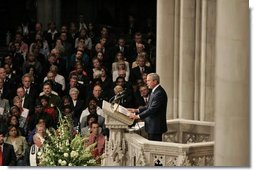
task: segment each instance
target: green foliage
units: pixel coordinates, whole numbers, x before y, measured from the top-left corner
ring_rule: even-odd
[[[73,135],[72,126],[70,120],[71,119],[64,117],[66,118],[62,118],[61,117],[59,126],[57,130],[51,129],[47,131],[47,137],[44,143],[44,152],[40,154],[40,161],[39,165],[42,166],[94,166],[98,165],[92,155],[91,152],[97,144],[93,144],[88,146],[84,142],[88,142],[78,134]]]

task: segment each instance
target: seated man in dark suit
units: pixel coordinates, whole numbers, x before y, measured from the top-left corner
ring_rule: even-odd
[[[9,144],[5,143],[4,142],[4,133],[1,129],[0,132],[0,166],[15,166],[16,164],[16,157],[13,146]]]
[[[133,113],[131,115],[130,113],[130,118],[137,120],[139,119],[144,120],[145,124],[145,129],[148,134],[148,139],[151,140],[158,141],[162,141],[162,134],[166,132],[167,130],[166,116],[167,106],[167,95],[164,89],[159,85],[160,81],[159,77],[156,73],[152,73],[147,75],[147,84],[150,90],[151,88],[152,90],[151,95],[150,95],[148,103],[146,106],[138,108],[139,109],[129,109],[129,111]]]

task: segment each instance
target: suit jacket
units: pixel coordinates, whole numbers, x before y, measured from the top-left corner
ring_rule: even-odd
[[[0,97],[0,108],[3,108],[4,109],[3,114],[5,116],[7,116],[8,112],[10,109],[9,101],[6,99],[1,99]]]
[[[74,114],[74,125],[77,125],[79,121],[81,114],[84,109],[84,104],[85,104],[84,100],[77,100],[75,107],[74,106],[73,102],[71,99],[70,105]]]
[[[15,166],[16,164],[16,157],[13,146],[9,144],[5,143],[3,145],[3,165],[6,166]]]
[[[148,103],[145,107],[143,107],[139,108],[139,113],[140,119],[144,120],[145,122],[145,129],[147,133],[152,134],[159,134],[163,133],[167,131],[166,115],[167,105],[167,95],[164,89],[160,86],[158,86],[155,90],[155,91],[151,93]]]
[[[29,116],[33,115],[34,113],[35,104],[35,100],[30,97],[32,96],[26,95],[24,99],[24,102],[23,107],[29,110]]]
[[[135,84],[137,80],[138,79],[142,79],[142,75],[140,69],[140,67],[138,66],[136,67],[131,70],[131,74],[132,82]],[[148,74],[152,72],[152,71],[151,67],[144,66],[144,73],[148,73]]]

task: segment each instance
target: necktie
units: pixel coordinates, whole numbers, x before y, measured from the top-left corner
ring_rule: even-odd
[[[0,166],[3,166],[3,156],[2,147],[0,145]]]
[[[145,72],[144,71],[144,67],[141,67],[141,73]]]
[[[1,98],[2,94],[2,90],[0,90],[0,99],[2,99],[2,96]]]
[[[28,90],[27,88],[25,92],[26,94],[27,96],[28,94]]]
[[[144,97],[145,104],[147,104],[148,100],[148,98],[146,97]]]

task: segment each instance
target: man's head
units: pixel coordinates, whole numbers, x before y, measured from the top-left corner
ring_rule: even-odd
[[[122,47],[125,46],[125,42],[124,38],[119,38],[118,41],[118,45]]]
[[[72,76],[70,79],[69,83],[71,88],[76,87],[78,83],[77,77]]]
[[[64,105],[62,111],[63,115],[65,116],[69,116],[73,114],[73,113],[72,109],[70,105]]]
[[[53,81],[55,81],[55,73],[51,71],[50,70],[47,74],[47,79]]]
[[[42,138],[40,134],[38,133],[36,133],[33,137],[34,144],[38,147],[41,147],[43,142],[42,143]]]
[[[100,44],[102,43],[97,43],[95,47],[95,50],[98,54],[98,52],[102,52],[103,48],[104,47]]]
[[[138,56],[137,58],[137,62],[140,67],[144,67],[146,62],[145,58],[142,56]]]
[[[92,104],[91,103],[88,107],[89,114],[93,115],[96,114],[96,105]]]
[[[134,37],[134,41],[139,44],[142,42],[142,34],[140,33],[136,33]]]
[[[75,57],[76,55],[76,59],[81,60],[83,56],[83,51],[79,50],[77,50]]]
[[[45,82],[43,85],[43,91],[46,96],[49,96],[51,94],[52,90],[51,84],[49,82]]]
[[[149,75],[148,73],[147,80],[147,84],[149,89],[152,89],[157,86],[160,82],[160,78],[158,74],[154,73],[150,73]]]
[[[114,88],[114,92],[116,95],[122,92],[123,92],[123,87],[120,85],[116,85]]]
[[[102,89],[100,85],[95,85],[93,89],[93,96],[97,98],[99,98],[102,92]]]
[[[31,76],[29,74],[25,74],[22,78],[22,83],[25,88],[30,88],[31,82]]]
[[[0,78],[4,79],[5,81],[6,76],[6,72],[4,68],[0,68]]]
[[[23,87],[19,87],[19,89],[18,87],[16,91],[17,95],[18,96],[21,98],[23,98],[25,95],[25,91]]]
[[[125,78],[120,76],[119,75],[116,79],[116,83],[115,81],[116,85],[120,85],[120,86],[124,87],[126,82],[125,83]]]
[[[147,97],[149,93],[149,89],[147,85],[143,84],[145,85],[141,85],[139,88],[140,94],[142,97]]]

